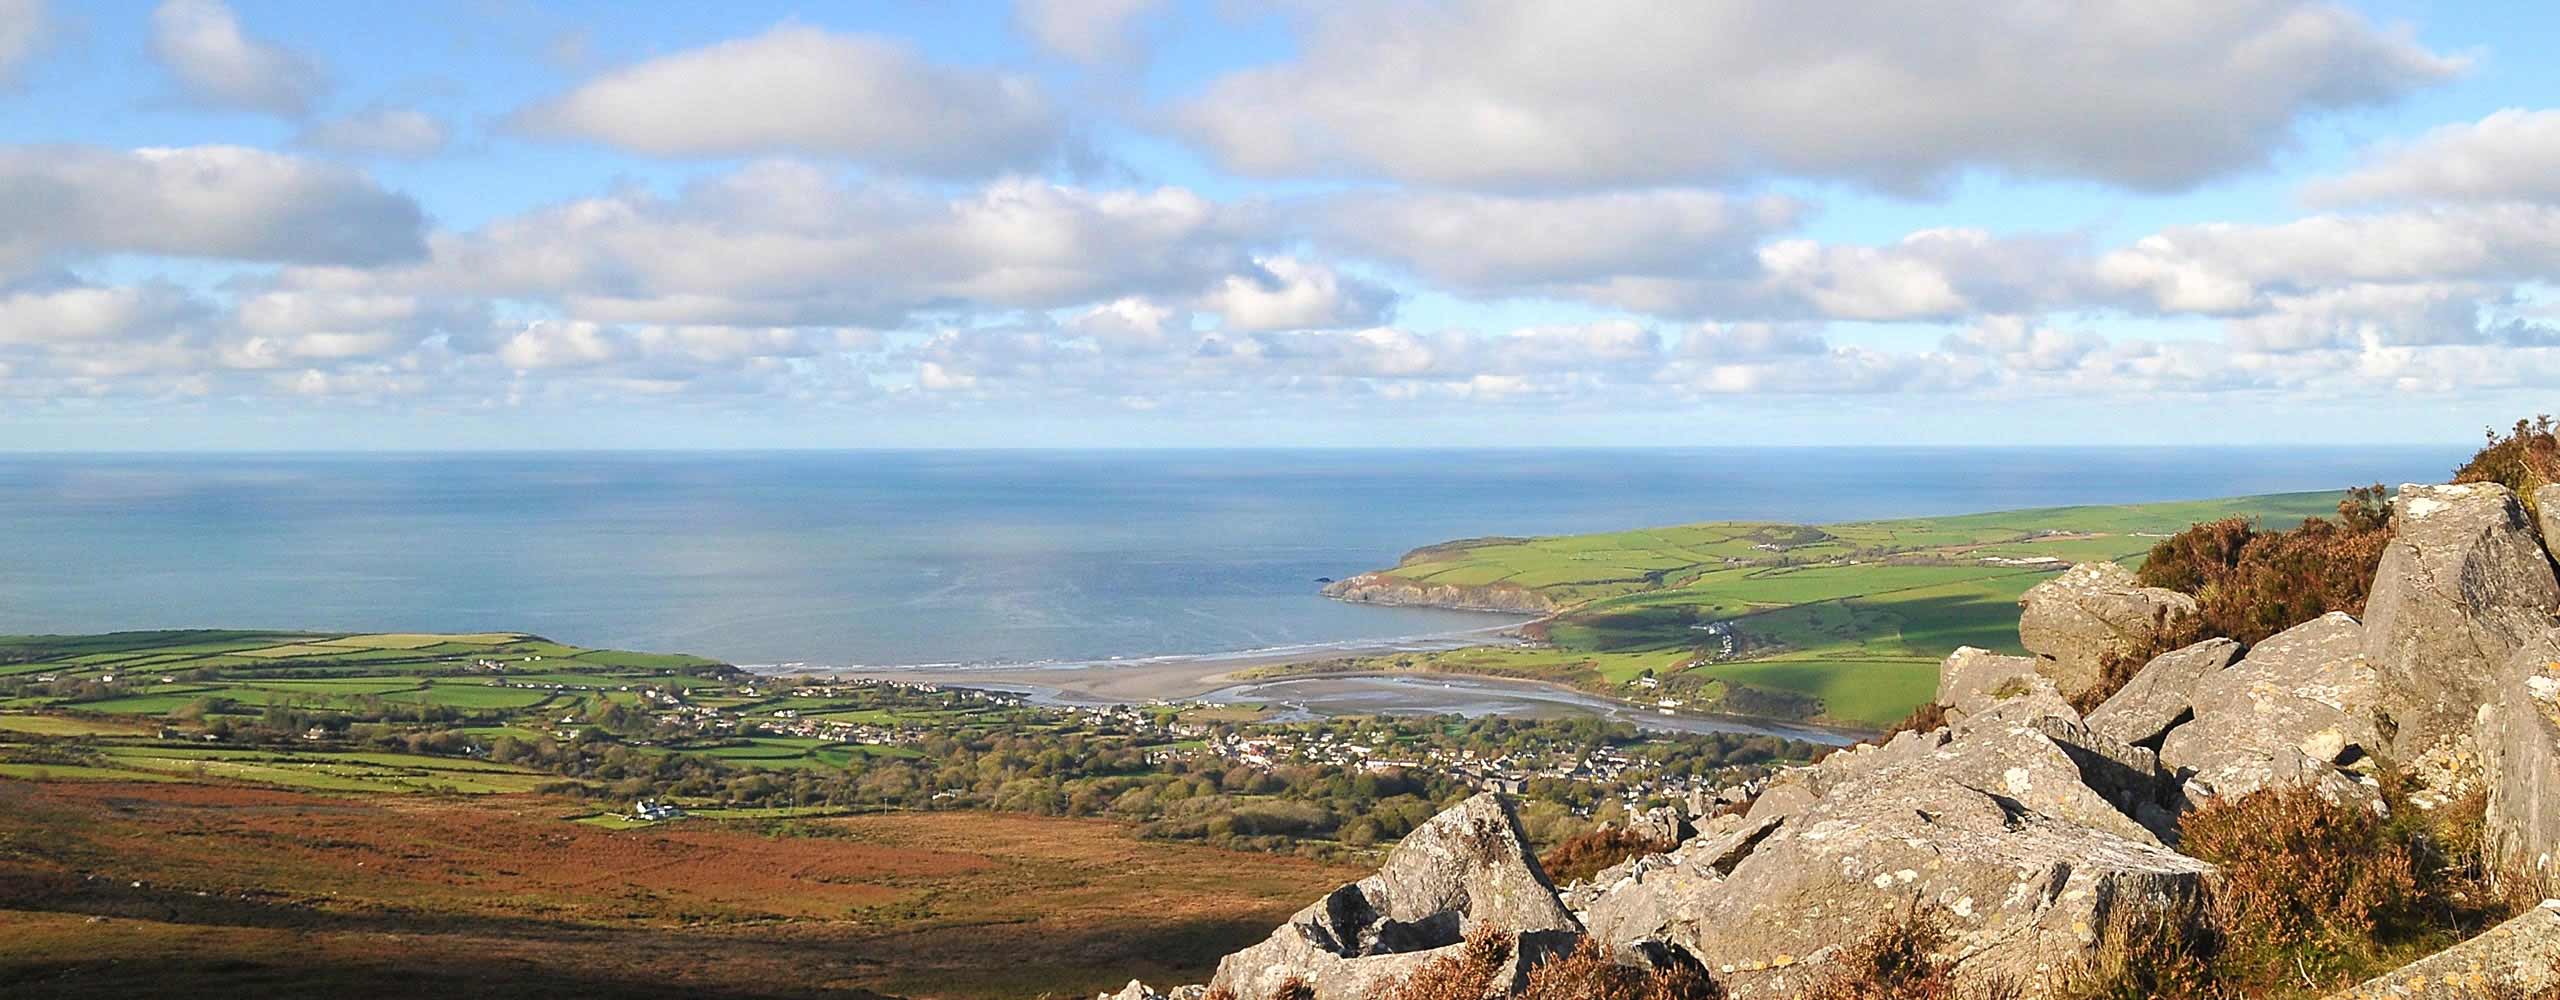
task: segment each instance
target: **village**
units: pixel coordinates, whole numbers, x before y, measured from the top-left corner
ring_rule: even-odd
[[[1713,797],[1733,776],[1708,781],[1670,772],[1639,743],[1629,746],[1538,739],[1518,749],[1481,750],[1414,720],[1365,719],[1354,737],[1327,723],[1238,721],[1223,716],[1236,706],[1156,702],[1137,705],[1083,706],[1038,705],[1022,694],[933,683],[858,679],[792,684],[759,681],[718,689],[636,686],[617,688],[635,697],[656,727],[656,737],[628,742],[690,750],[703,741],[799,740],[881,747],[912,747],[932,739],[1007,728],[1086,732],[1144,745],[1148,764],[1211,760],[1267,773],[1297,767],[1331,767],[1366,773],[1405,771],[1443,776],[1481,790],[1519,794],[1541,779],[1591,785],[1631,810],[1650,804]],[[585,721],[574,713],[557,716],[554,738],[576,739]]]

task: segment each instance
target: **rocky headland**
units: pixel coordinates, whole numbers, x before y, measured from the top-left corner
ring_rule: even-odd
[[[1556,602],[1547,595],[1523,587],[1507,585],[1468,586],[1424,583],[1373,571],[1326,584],[1321,591],[1327,597],[1355,603],[1533,615],[1543,615],[1559,610]]]

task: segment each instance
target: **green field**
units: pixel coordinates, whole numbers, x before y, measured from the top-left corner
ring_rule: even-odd
[[[2097,560],[2137,562],[2159,538],[2202,520],[2241,515],[2280,525],[2334,513],[2340,493],[2315,492],[2152,504],[2047,508],[1948,517],[1810,525],[1751,522],[1713,522],[1592,535],[1464,540],[1417,549],[1384,575],[1420,583],[1534,592],[1563,609],[1541,625],[1545,641],[1526,648],[1491,647],[1356,661],[1358,668],[1436,669],[1549,679],[1643,700],[1672,696],[1691,708],[1801,717],[1855,727],[1881,727],[1901,717],[1934,690],[1936,664],[1964,644],[2017,653],[2017,600],[2027,589],[2069,563]],[[1730,631],[1736,642],[1728,654],[1715,627]],[[1649,672],[1660,688],[1635,686]]]

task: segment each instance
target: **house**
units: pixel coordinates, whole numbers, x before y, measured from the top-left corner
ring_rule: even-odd
[[[677,819],[686,815],[683,810],[671,804],[653,800],[640,800],[633,805],[632,819],[648,822],[656,822]]]

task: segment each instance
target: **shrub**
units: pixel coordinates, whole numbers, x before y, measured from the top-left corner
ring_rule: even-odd
[[[1888,739],[1904,731],[1927,732],[1947,725],[1946,707],[1933,699],[1922,703],[1903,719],[1882,733],[1882,739]]]
[[[2156,544],[2137,573],[2142,584],[2189,592],[2198,599],[2202,630],[2187,641],[2218,634],[2249,645],[2333,610],[2362,615],[2374,573],[2390,537],[2387,492],[2379,484],[2352,490],[2340,504],[2337,521],[2311,517],[2291,531],[2264,532],[2240,517],[2199,523]],[[2140,663],[2116,665],[2127,677]]]
[[[1991,1000],[2008,1000],[2018,994],[2012,986],[2000,983],[1974,984],[1979,988],[1959,991],[1952,961],[1943,953],[1948,945],[1946,930],[1934,914],[1914,907],[1840,955],[1837,969],[1828,977],[1811,984],[1800,996],[1806,1000],[1949,1000],[1960,995]]]
[[[1539,857],[1540,866],[1554,883],[1560,886],[1589,878],[1606,869],[1628,859],[1648,854],[1666,852],[1678,846],[1622,827],[1608,827],[1579,834],[1560,842]]]
[[[1403,982],[1386,991],[1378,1000],[1484,1000],[1492,991],[1498,977],[1504,974],[1511,959],[1512,940],[1508,935],[1486,925],[1469,934],[1460,952],[1437,958],[1418,969]]]
[[[1644,969],[1615,963],[1596,938],[1584,937],[1569,955],[1542,963],[1531,970],[1527,985],[1519,1000],[1721,1000],[1724,992],[1698,968],[1680,965],[1665,969]]]
[[[2180,850],[2220,867],[2224,877],[2215,899],[2218,918],[2233,945],[2246,945],[2252,953],[2226,956],[2236,978],[2259,979],[2250,966],[2291,965],[2314,977],[2331,978],[2343,969],[2358,969],[2380,942],[2418,927],[2427,909],[2417,881],[2418,865],[2409,844],[2373,812],[2331,803],[2305,787],[2261,790],[2235,799],[2217,800],[2184,816],[2180,823]]]
[[[1539,963],[1530,970],[1525,988],[1514,994],[1501,980],[1508,973],[1512,957],[1512,938],[1507,934],[1487,927],[1470,934],[1460,952],[1437,958],[1379,996],[1377,1000],[1484,1000],[1489,997],[1509,997],[1513,1000],[1721,1000],[1724,992],[1696,967],[1641,968],[1616,964],[1597,940],[1585,937],[1570,954]]]
[[[2504,437],[2493,428],[2485,432],[2487,443],[2468,461],[2455,471],[2456,483],[2487,482],[2505,485],[2538,515],[2532,493],[2541,486],[2560,481],[2560,423],[2547,413],[2528,420],[2518,420]]]

